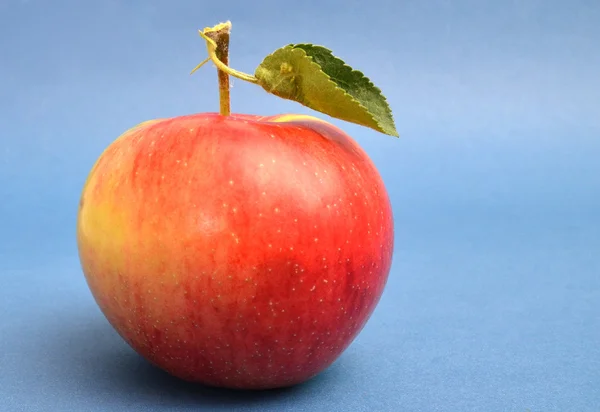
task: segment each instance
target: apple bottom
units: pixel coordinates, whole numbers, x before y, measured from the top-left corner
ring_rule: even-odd
[[[248,355],[249,361],[243,362],[239,368],[232,367],[231,361],[225,361],[226,357],[232,359],[240,356],[239,352],[227,347],[222,352],[221,363],[212,361],[205,355],[208,351],[205,346],[189,345],[182,344],[177,353],[177,357],[172,355],[172,351],[164,348],[151,348],[139,344],[134,340],[120,336],[140,355],[153,365],[175,377],[188,382],[201,384],[208,387],[224,388],[246,390],[264,390],[290,387],[306,382],[326,369],[337,359],[350,343],[343,344],[333,343],[333,350],[326,354],[321,354],[314,352],[310,354],[298,349],[299,342],[290,349],[274,347],[263,355],[263,351]],[[268,363],[260,362],[263,357],[269,359]],[[242,353],[248,349],[241,349]],[[215,370],[219,366],[221,370]],[[324,346],[329,343],[323,342]]]
[[[290,286],[302,264],[290,257],[277,264],[268,261],[263,267],[257,266],[238,270],[237,276],[219,276],[205,277],[194,275],[203,272],[202,268],[190,270],[187,275],[178,274],[178,285],[164,281],[162,293],[148,284],[132,284],[125,281],[136,277],[122,272],[119,288],[129,290],[130,299],[110,299],[111,293],[94,293],[95,299],[111,324],[128,344],[152,364],[183,380],[211,386],[241,389],[268,389],[291,386],[307,381],[331,365],[350,344],[363,327],[379,300],[389,268],[385,265],[386,255],[380,260],[370,261],[364,259],[357,262],[335,265],[328,274],[303,272],[305,282],[297,282]],[[101,273],[104,265],[84,252],[82,257],[87,273]],[[88,277],[92,291],[104,290],[93,275]],[[252,273],[260,274],[249,283],[245,280]],[[150,306],[149,301],[162,301],[162,305]],[[365,281],[367,273],[373,276],[369,284]],[[324,250],[319,259],[329,254]]]

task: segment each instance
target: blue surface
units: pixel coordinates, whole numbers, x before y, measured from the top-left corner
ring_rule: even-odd
[[[600,40],[600,2],[584,2],[369,1],[369,10],[359,2],[320,1],[322,13],[301,11],[300,6],[271,1],[245,6],[201,5],[197,2],[111,1],[91,3],[60,0],[53,2],[0,2],[0,240],[0,411],[156,411],[223,410],[289,411],[600,412],[600,89],[598,44]],[[354,136],[374,160],[389,188],[396,219],[396,252],[388,286],[379,306],[362,334],[333,366],[317,378],[293,389],[254,393],[239,393],[205,389],[181,382],[148,365],[121,340],[103,318],[89,293],[77,260],[74,234],[77,203],[83,181],[101,150],[122,131],[146,119],[217,109],[215,71],[208,66],[190,78],[187,74],[204,56],[204,45],[194,30],[228,19],[233,20],[232,66],[250,73],[263,56],[286,43],[309,41],[323,44],[369,75],[384,91],[393,108],[402,138],[398,140],[341,122],[335,122]],[[234,111],[266,114],[311,111],[267,95],[254,86],[235,81],[232,93]],[[365,22],[379,22],[378,31],[364,29]]]

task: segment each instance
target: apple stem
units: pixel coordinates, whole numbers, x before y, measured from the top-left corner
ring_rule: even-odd
[[[229,76],[235,77],[253,83],[258,83],[258,79],[251,75],[233,69],[228,66],[229,42],[230,38],[231,22],[227,21],[219,24],[211,28],[206,28],[202,31],[199,31],[200,36],[206,41],[207,49],[209,56],[192,70],[192,74],[210,60],[216,65],[218,72],[220,104],[220,114],[224,116],[230,115],[230,87]]]
[[[227,66],[229,58],[229,46],[231,23],[227,21],[226,23],[222,23],[212,28],[205,29],[204,32],[207,38],[212,40],[210,49],[212,49],[212,53],[209,53],[211,59],[213,57],[223,63],[223,65]],[[220,100],[220,114],[224,116],[230,115],[230,87],[229,74],[218,67],[219,96]]]

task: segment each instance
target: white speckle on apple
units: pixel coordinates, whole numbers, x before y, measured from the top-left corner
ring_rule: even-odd
[[[234,183],[234,181],[233,180],[229,180],[229,185],[233,185]]]
[[[316,285],[313,285],[311,289],[309,290],[312,292],[316,289]]]

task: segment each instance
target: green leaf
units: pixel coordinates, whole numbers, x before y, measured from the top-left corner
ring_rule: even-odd
[[[385,98],[377,87],[362,73],[349,67],[345,62],[333,55],[331,51],[324,47],[310,44],[290,44],[277,50],[265,58],[254,73],[259,83],[266,91],[280,97],[298,102],[312,109],[336,118],[365,126],[389,135],[398,136],[391,111]]]

